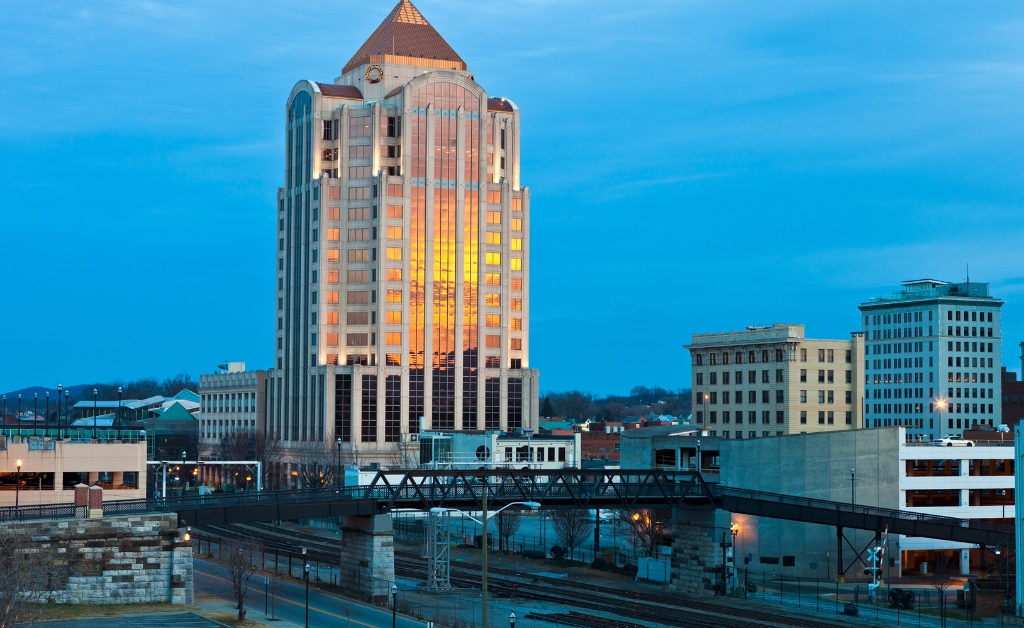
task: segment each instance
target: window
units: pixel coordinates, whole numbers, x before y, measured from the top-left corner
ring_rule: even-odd
[[[400,346],[402,343],[402,336],[401,332],[385,332],[385,344],[391,346]]]
[[[486,224],[501,225],[501,216],[499,211],[487,211],[486,214]]]
[[[703,385],[703,373],[696,373],[695,378],[696,376],[696,384],[699,385]]]
[[[327,262],[340,262],[340,249],[327,249]]]
[[[369,291],[349,291],[347,294],[347,304],[365,304],[369,303]]]
[[[402,240],[402,227],[398,226],[388,226],[386,231],[388,239],[397,240]]]
[[[485,263],[488,265],[501,265],[501,253],[495,252],[487,252],[485,255]]]
[[[348,229],[348,241],[352,242],[357,241],[366,241],[370,240],[370,228],[363,228],[359,229]]]
[[[347,258],[349,262],[366,262],[370,261],[369,249],[350,249],[348,252]],[[328,260],[331,261],[338,261],[338,259]]]
[[[516,231],[522,231],[522,218],[511,218],[511,230]]]
[[[340,229],[336,228],[328,228],[327,231],[327,241],[340,241]]]
[[[361,220],[371,220],[370,207],[354,207],[348,209],[348,220],[352,221]]]
[[[369,321],[369,312],[347,312],[347,325],[366,325]]]
[[[401,121],[401,117],[389,116],[381,116],[381,135],[385,137],[400,137]]]
[[[372,198],[370,187],[349,187],[348,194],[349,200],[364,200]]]
[[[350,166],[349,169],[349,179],[370,178],[371,176],[371,170],[370,166]]]
[[[522,298],[516,297],[511,298],[511,309],[514,311],[520,311],[523,309],[522,304]]]
[[[512,238],[511,241],[510,249],[514,251],[522,251],[522,238]]]
[[[327,304],[339,304],[339,291],[326,291],[327,299]]]
[[[371,119],[368,115],[363,117],[353,117],[349,119],[350,124],[349,135],[350,138],[366,137],[370,137],[371,133]]]
[[[827,391],[827,403],[829,404],[833,404],[834,402],[834,391],[829,390],[831,391]]]
[[[832,370],[828,370],[827,373],[827,383],[831,384],[834,383],[834,371]]]
[[[354,159],[371,158],[371,153],[370,146],[364,145],[359,146],[349,146],[349,158]]]
[[[523,282],[522,278],[511,278],[511,289],[514,291],[522,291],[522,282]]]
[[[402,303],[402,290],[386,290],[386,301],[390,303]]]
[[[488,231],[485,236],[485,240],[486,244],[497,245],[501,245],[501,232],[496,232]]]
[[[800,390],[800,402],[803,403],[807,403],[807,391],[805,390]]]
[[[805,369],[801,369],[800,372],[800,382],[805,383],[807,382],[807,370]]]
[[[404,250],[400,247],[386,247],[386,259],[390,261],[401,261],[403,258],[402,251]]]
[[[827,352],[827,361],[830,363],[834,362],[834,350],[832,349],[828,349]]]
[[[326,346],[338,346],[338,333],[328,333],[324,335],[326,340]]]
[[[852,383],[852,371],[847,370],[849,371],[845,371],[845,382],[848,383]]]
[[[784,390],[776,390],[776,403],[779,404],[784,403]]]
[[[346,340],[346,346],[368,346],[368,333],[348,333]]]
[[[364,283],[370,281],[370,270],[349,270],[347,276],[347,281],[350,283]]]
[[[770,391],[766,390],[762,390],[762,403],[766,404],[770,403]]]
[[[522,258],[513,257],[511,260],[511,270],[516,271],[522,271]]]
[[[800,423],[802,424],[806,424],[807,422],[807,412],[805,411],[801,411],[800,414]]]
[[[334,139],[334,120],[323,120],[322,136],[322,140],[329,141]]]
[[[487,293],[485,296],[485,305],[488,307],[500,307],[500,294]]]
[[[486,314],[485,317],[485,327],[500,327],[500,314]]]
[[[486,200],[488,203],[499,204],[501,203],[501,191],[488,190],[486,194]]]
[[[401,324],[402,320],[402,311],[395,311],[389,310],[385,312],[386,324]]]
[[[818,391],[818,403],[820,404],[824,404],[825,402],[825,391]]]
[[[387,218],[400,219],[403,217],[403,207],[400,205],[387,205]]]
[[[852,363],[852,351],[850,350],[846,350],[845,353],[845,362],[848,363]]]
[[[485,273],[485,286],[501,286],[501,273]]]
[[[818,352],[818,362],[825,362],[825,349],[819,349]]]
[[[331,200],[340,200],[340,186],[328,186],[328,198]]]
[[[512,318],[510,321],[510,330],[522,330],[522,318]]]
[[[821,383],[825,383],[825,371],[823,370],[818,370],[818,382]]]
[[[511,338],[510,340],[511,346],[511,350],[522,350],[522,338]]]
[[[386,268],[386,280],[398,282],[402,281],[402,268]]]
[[[496,335],[486,335],[485,338],[485,347],[490,348],[500,348],[500,336]]]
[[[777,369],[776,372],[776,383],[780,383],[784,382],[783,369]]]

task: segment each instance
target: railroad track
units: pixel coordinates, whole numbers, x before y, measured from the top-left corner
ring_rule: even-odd
[[[827,623],[786,615],[767,615],[762,611],[713,604],[666,592],[650,593],[589,584],[577,585],[568,580],[523,574],[514,570],[491,566],[489,570],[489,594],[503,598],[518,598],[571,606],[593,612],[602,612],[652,623],[690,628],[763,628],[771,626],[782,628],[835,628],[836,623]],[[298,556],[304,547],[307,559],[336,565],[340,552],[340,541],[324,536],[268,524],[236,524],[221,526],[204,526],[197,531],[206,538],[255,538],[261,540],[269,552]],[[426,577],[426,565],[423,557],[417,553],[395,550],[394,569],[396,575],[423,582]],[[450,572],[450,581],[455,588],[479,588],[481,581],[479,569],[453,563]],[[549,620],[554,624],[558,615],[563,615],[567,625],[602,626],[601,619],[588,620],[586,614],[568,619],[572,614],[553,614]]]

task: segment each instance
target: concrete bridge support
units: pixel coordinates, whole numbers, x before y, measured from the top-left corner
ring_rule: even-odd
[[[362,592],[373,598],[373,602],[386,601],[390,598],[390,589],[395,579],[394,572],[394,533],[390,515],[343,516],[342,527],[342,544],[340,566],[340,581],[343,586]]]
[[[690,594],[713,594],[717,586],[722,583],[724,554],[722,545],[723,533],[729,538],[730,513],[712,508],[694,508],[690,509],[674,509],[671,526],[672,545],[670,589]],[[728,565],[728,575],[734,575],[731,561]]]

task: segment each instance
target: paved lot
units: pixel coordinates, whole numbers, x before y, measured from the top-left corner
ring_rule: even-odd
[[[36,625],[42,628],[205,628],[214,628],[221,625],[193,613],[176,613],[138,614],[125,615],[118,617],[110,617],[68,620],[41,623]]]

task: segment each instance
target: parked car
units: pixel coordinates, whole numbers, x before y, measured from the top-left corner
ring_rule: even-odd
[[[966,440],[961,435],[949,435],[932,441],[933,446],[944,446],[948,447],[957,446],[966,446],[971,447],[975,445],[974,441]]]

